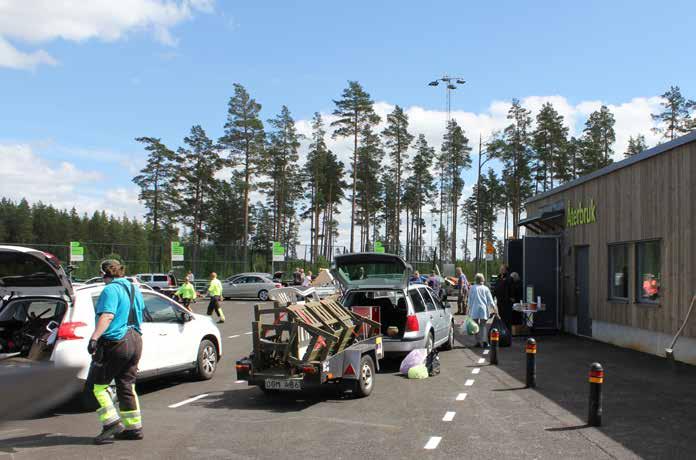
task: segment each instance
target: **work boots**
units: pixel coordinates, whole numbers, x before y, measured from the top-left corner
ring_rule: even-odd
[[[97,435],[94,439],[94,444],[100,445],[112,442],[112,437],[117,435],[123,432],[125,428],[121,422],[122,421],[119,420],[103,426],[101,433]]]
[[[144,437],[142,429],[129,429],[121,432],[113,436],[117,440],[142,440]]]

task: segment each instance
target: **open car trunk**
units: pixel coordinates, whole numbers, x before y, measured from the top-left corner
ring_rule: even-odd
[[[404,334],[408,307],[402,290],[371,290],[352,290],[347,293],[343,300],[344,307],[349,308],[355,312],[355,307],[379,307],[379,319],[371,318],[380,321],[382,335],[387,338],[401,339]]]
[[[0,246],[0,358],[25,359],[38,361],[49,359],[56,341],[60,326],[73,296],[72,286],[59,261],[51,254],[29,248],[10,246]]]

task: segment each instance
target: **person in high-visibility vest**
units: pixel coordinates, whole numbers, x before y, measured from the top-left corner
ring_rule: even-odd
[[[224,323],[225,317],[221,307],[220,303],[222,296],[222,285],[217,276],[216,272],[211,272],[211,278],[210,283],[208,289],[208,293],[210,297],[210,302],[208,306],[207,313],[210,317],[214,311],[218,314],[219,318],[219,323]]]
[[[176,290],[175,296],[179,298],[183,306],[190,311],[192,311],[190,304],[197,298],[197,294],[193,285],[187,277],[181,286]]]
[[[143,438],[141,413],[138,397],[135,391],[135,384],[138,366],[142,351],[141,324],[143,320],[144,301],[140,290],[124,277],[124,269],[120,262],[113,260],[104,260],[101,265],[101,271],[105,286],[96,303],[95,329],[88,342],[88,353],[93,356],[87,380],[93,385],[92,389],[99,406],[97,413],[102,426],[102,432],[93,439],[96,444],[109,443],[113,438],[127,440],[138,440]],[[120,409],[115,408],[109,390],[111,381],[115,382]]]

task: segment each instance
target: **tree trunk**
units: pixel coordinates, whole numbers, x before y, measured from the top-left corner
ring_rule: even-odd
[[[358,115],[356,111],[354,118],[354,144],[353,167],[352,199],[351,216],[350,248],[350,252],[354,252],[354,239],[355,219],[356,197],[357,159],[358,138],[359,132],[358,119]]]

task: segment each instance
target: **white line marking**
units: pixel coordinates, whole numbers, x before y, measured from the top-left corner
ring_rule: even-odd
[[[442,420],[442,421],[447,422],[449,422],[453,420],[455,416],[456,413],[452,411],[448,411],[444,416]]]
[[[208,394],[202,394],[192,398],[170,405],[169,408],[177,408],[200,399],[204,398],[208,396]]]
[[[474,384],[475,380],[471,379],[467,379],[465,382],[465,386],[472,386]]]
[[[247,383],[247,381],[245,380],[236,380],[235,383],[238,384]]]
[[[484,350],[483,353],[485,355],[489,354],[489,351],[491,350]]]
[[[250,332],[245,332],[245,335],[251,335],[252,334],[251,330]]]
[[[442,438],[443,437],[435,436],[431,436],[430,438],[424,447],[424,449],[431,450],[432,450],[436,449],[440,442]]]
[[[481,358],[478,360],[478,364],[484,364],[485,362],[485,358]]]
[[[236,338],[240,336],[238,333],[237,335],[233,335],[228,337],[229,338]]]
[[[459,393],[456,398],[457,401],[462,401],[466,399],[467,395],[467,393]]]
[[[472,374],[479,374],[480,372],[480,368],[476,368],[472,369]]]

